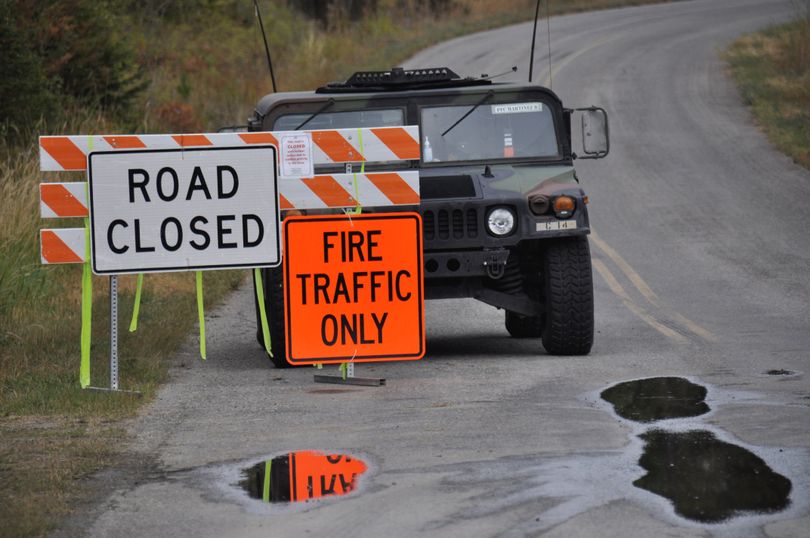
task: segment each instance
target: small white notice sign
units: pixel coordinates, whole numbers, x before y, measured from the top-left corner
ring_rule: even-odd
[[[112,274],[272,266],[280,264],[279,216],[275,146],[254,146],[111,151],[93,152],[88,156],[92,265],[95,274]]]
[[[280,177],[312,177],[314,174],[314,167],[312,149],[312,141],[311,134],[307,133],[301,133],[302,134],[286,135],[282,136],[280,142],[280,160],[281,166]]]
[[[529,113],[536,112],[542,112],[542,103],[536,102],[529,102],[527,103],[515,103],[491,105],[491,114],[495,115],[504,114]]]

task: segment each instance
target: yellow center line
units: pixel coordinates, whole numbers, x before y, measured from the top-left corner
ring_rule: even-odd
[[[719,339],[715,334],[677,312],[670,310],[670,314],[674,319],[677,322],[695,334],[711,342],[717,342]]]
[[[634,269],[616,251],[605,242],[591,229],[590,238],[594,245],[612,260],[633,285],[650,304],[665,311],[675,321],[691,332],[709,341],[717,341],[717,337],[713,333],[679,313],[662,304],[659,298],[650,287]]]
[[[600,260],[595,258],[591,261],[593,266],[606,282],[613,293],[619,297],[627,308],[643,321],[662,334],[679,343],[684,343],[688,342],[687,338],[659,322],[643,308],[635,303],[604,263]]]
[[[632,267],[611,247],[606,243],[591,229],[590,240],[614,262],[641,294],[654,306],[659,307],[660,305],[659,299],[650,287]]]
[[[717,337],[712,332],[668,307],[664,306],[658,297],[650,287],[632,267],[611,247],[597,236],[595,232],[591,230],[591,241],[614,262],[633,285],[652,306],[665,310],[669,315],[675,321],[691,332],[711,342],[717,342]],[[620,34],[613,34],[594,42],[556,63],[547,73],[542,84],[549,87],[553,78],[566,66],[581,56],[620,37]],[[598,260],[594,260],[594,264],[597,268],[613,291],[622,298],[626,305],[638,315],[634,309],[641,309],[641,307],[635,304],[605,265]],[[681,338],[683,336],[662,325],[658,324],[665,329]],[[624,295],[617,292],[618,288]],[[617,287],[612,286],[612,281]]]

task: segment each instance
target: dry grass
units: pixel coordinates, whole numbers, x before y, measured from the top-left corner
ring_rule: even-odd
[[[0,449],[0,512],[4,526],[0,533],[4,536],[36,536],[44,534],[49,528],[49,522],[69,514],[71,499],[83,492],[81,479],[112,462],[117,452],[116,447],[125,441],[124,433],[120,428],[98,421],[92,423],[82,420],[54,419],[50,417],[30,417],[26,419],[7,420],[0,427],[0,435],[3,439]],[[24,467],[29,471],[23,474],[17,470]]]
[[[124,442],[122,431],[109,423],[134,413],[166,377],[166,360],[197,322],[193,274],[150,275],[146,276],[138,333],[126,333],[134,292],[134,277],[121,277],[121,386],[142,391],[145,398],[81,391],[78,384],[81,268],[77,266],[42,266],[39,261],[37,231],[41,227],[83,224],[79,221],[44,221],[39,218],[38,184],[41,178],[67,180],[71,174],[41,174],[38,169],[38,154],[31,148],[5,148],[0,161],[0,301],[0,520],[1,536],[36,536],[44,534],[57,519],[68,513],[72,501],[84,494],[80,480],[108,464]],[[108,334],[107,279],[94,278],[94,306],[92,360],[92,384],[105,387],[108,383],[107,340]],[[218,272],[205,274],[206,296],[210,306],[241,281],[242,273]],[[76,126],[63,126],[66,132],[99,132],[96,128],[78,121]]]
[[[794,21],[757,33],[744,36],[733,43],[726,53],[726,58],[745,102],[751,107],[755,120],[778,149],[794,159],[798,163],[810,169],[810,1],[806,0],[796,5],[797,13]]]
[[[186,132],[212,130],[220,126],[244,123],[258,97],[270,90],[265,60],[249,3],[243,18],[211,17],[180,23],[140,21],[132,30],[151,83],[141,102],[136,125],[115,123],[102,113],[74,110],[63,114],[71,119],[64,123],[25,127],[30,145],[10,147],[0,142],[0,530],[4,536],[32,536],[45,534],[83,494],[80,479],[110,464],[125,439],[115,422],[136,412],[166,378],[167,359],[196,324],[194,276],[188,273],[146,275],[138,333],[126,333],[134,292],[134,277],[120,278],[121,387],[142,391],[144,398],[79,390],[80,266],[42,266],[39,261],[37,230],[43,227],[82,226],[81,221],[44,221],[39,218],[38,183],[42,180],[83,180],[80,174],[40,174],[34,134],[82,134],[127,132]],[[385,10],[359,21],[335,20],[326,30],[294,14],[281,3],[262,2],[281,90],[304,89],[345,77],[355,70],[391,67],[426,45],[460,34],[528,19],[533,15],[533,0],[459,0],[453,12],[437,17],[422,12]],[[94,278],[92,384],[107,384],[107,279]],[[209,307],[240,283],[245,272],[208,272],[205,277],[206,297]],[[551,0],[551,13],[645,3],[656,0]]]

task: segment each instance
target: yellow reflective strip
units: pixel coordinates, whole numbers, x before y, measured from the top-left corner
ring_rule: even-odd
[[[200,354],[202,359],[206,360],[205,332],[204,307],[203,294],[203,288],[202,271],[196,271],[196,282],[197,302],[199,322],[200,338]]]
[[[271,480],[272,460],[266,460],[265,465],[265,471],[263,483],[263,494],[262,496],[263,502],[270,502],[270,488]]]
[[[90,236],[89,219],[85,217],[85,257],[86,261],[83,265],[82,284],[82,317],[80,348],[81,352],[80,367],[80,384],[83,389],[90,385],[90,354],[91,346],[92,304],[93,299],[92,286],[92,276],[90,250]]]
[[[137,275],[136,284],[136,288],[131,322],[129,328],[129,332],[135,332],[137,329],[142,290],[143,280],[143,273]]]
[[[265,350],[270,357],[273,357],[271,340],[268,323],[264,298],[263,282],[262,280],[260,268],[254,268],[254,280],[260,316],[260,321],[263,338],[265,345]]]
[[[90,361],[92,326],[92,303],[93,299],[92,286],[90,227],[89,217],[84,218],[85,230],[85,263],[83,264],[82,285],[82,319],[80,343],[80,385],[83,389],[89,386],[91,377],[90,372]],[[89,200],[89,183],[85,183],[85,198]]]

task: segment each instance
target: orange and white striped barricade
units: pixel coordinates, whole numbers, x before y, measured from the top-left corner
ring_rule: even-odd
[[[306,136],[311,142],[311,166],[346,164],[346,172],[350,171],[352,165],[378,162],[394,163],[420,159],[420,150],[418,126],[301,131],[184,134],[45,136],[39,137],[41,171],[87,171],[91,156],[124,153],[131,155],[155,151],[200,153],[204,149],[230,149],[270,146],[277,148],[286,137]],[[419,176],[416,170],[306,175],[280,178],[277,190],[278,206],[275,210],[375,207],[419,204]],[[93,196],[86,182],[60,183],[49,182],[40,184],[42,218],[89,218],[93,227],[97,215],[93,208]],[[88,263],[95,260],[96,250],[89,239],[93,230],[82,228],[41,229],[41,259],[44,264]],[[117,320],[111,315],[111,368],[110,389],[118,390],[117,351]],[[145,273],[144,267],[98,271],[93,264],[94,273],[111,275],[111,313],[117,310],[116,275],[128,272]],[[82,386],[89,384],[89,373],[83,370]],[[185,270],[209,268],[180,266],[170,270]],[[158,266],[154,272],[164,271]]]
[[[87,155],[93,151],[99,151],[194,148],[209,147],[238,147],[248,145],[269,145],[279,146],[279,140],[285,136],[307,134],[312,137],[314,165],[352,163],[418,160],[420,156],[418,127],[414,126],[306,131],[252,132],[166,135],[100,135],[78,136],[40,136],[40,158],[42,171],[81,171],[87,169]]]

